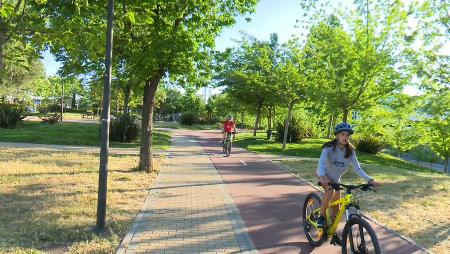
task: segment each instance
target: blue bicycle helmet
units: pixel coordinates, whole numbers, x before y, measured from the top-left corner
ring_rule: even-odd
[[[351,134],[355,133],[354,132],[353,127],[351,124],[344,122],[343,122],[339,124],[335,127],[334,132],[335,135],[339,133],[339,132],[346,131],[350,133]]]

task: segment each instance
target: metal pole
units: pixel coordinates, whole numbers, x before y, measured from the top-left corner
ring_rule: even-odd
[[[61,103],[61,122],[63,121],[63,117],[64,105],[64,80],[62,77],[62,88]],[[55,115],[56,117],[56,112]]]
[[[102,130],[101,139],[100,158],[99,177],[98,194],[97,215],[96,232],[102,232],[105,228],[106,207],[107,185],[108,159],[109,135],[110,111],[110,94],[111,86],[112,64],[113,25],[114,13],[114,0],[109,0],[107,20],[106,45],[105,68],[105,78],[103,95],[102,116]]]

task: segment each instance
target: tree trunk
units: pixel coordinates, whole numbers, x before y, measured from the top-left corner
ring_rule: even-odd
[[[291,102],[288,107],[288,114],[286,118],[284,132],[282,148],[284,150],[286,147],[288,132],[289,125],[292,117],[292,110],[295,103],[296,102]]]
[[[272,117],[273,121],[272,119],[273,124],[272,124],[274,127],[275,129],[276,121],[275,123],[276,117],[276,106],[273,106],[273,108],[272,112],[273,110]]]
[[[272,135],[272,106],[268,107],[268,126],[267,135],[267,139],[270,140]]]
[[[256,117],[255,122],[253,134],[253,136],[256,136],[257,131],[259,122],[260,122],[261,113],[263,104],[262,102],[258,102],[257,107]]]
[[[125,86],[123,90],[124,94],[124,103],[123,114],[126,115],[129,113],[129,100],[131,92],[131,87],[132,83],[131,79],[129,79],[126,88]]]
[[[72,93],[71,108],[74,109],[76,108],[76,93]]]
[[[2,31],[0,31],[0,78],[2,78],[5,67],[4,64],[4,48],[6,44],[6,30]]]
[[[344,108],[343,111],[343,122],[345,122],[346,123],[348,118],[349,110],[348,108]]]
[[[63,121],[64,105],[64,80],[62,80],[62,84],[61,97],[61,113],[60,118],[61,122]]]
[[[447,155],[445,159],[444,173],[445,172],[448,174],[446,175],[450,175],[450,170],[449,165],[450,155]]]
[[[331,139],[331,136],[333,132],[333,125],[334,115],[334,111],[330,116],[329,120],[328,129],[327,138],[330,139]]]
[[[157,89],[160,81],[165,71],[161,70],[150,78],[147,82],[144,88],[143,106],[142,113],[142,134],[140,152],[139,170],[144,170],[147,172],[151,172],[153,169],[153,165],[152,161],[153,157],[152,150],[152,140],[153,120],[154,101]]]
[[[269,110],[268,119],[268,130],[271,131],[272,131],[272,107],[269,107],[268,110]]]

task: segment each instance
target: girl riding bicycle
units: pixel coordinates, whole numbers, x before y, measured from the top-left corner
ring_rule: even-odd
[[[350,137],[354,132],[351,124],[343,122],[339,124],[335,127],[334,133],[337,137],[333,140],[325,143],[322,147],[323,149],[318,163],[317,174],[319,180],[325,191],[320,210],[320,215],[317,221],[319,227],[325,227],[325,217],[326,211],[330,203],[338,200],[341,196],[339,191],[335,191],[330,185],[330,183],[340,183],[341,177],[347,170],[350,165],[353,165],[353,168],[356,173],[375,187],[381,185],[375,181],[366,174],[361,168],[356,156],[355,150],[353,146],[349,141]],[[334,218],[338,211],[339,207],[334,207],[330,217]]]

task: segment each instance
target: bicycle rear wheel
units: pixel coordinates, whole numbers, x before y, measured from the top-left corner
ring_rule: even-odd
[[[225,149],[226,151],[225,152],[226,156],[229,156],[231,153],[231,141],[228,141]]]
[[[309,193],[305,199],[303,207],[303,223],[304,231],[308,240],[309,244],[314,247],[320,246],[324,242],[326,238],[326,229],[317,228],[316,226],[312,225],[308,218],[316,222],[320,214],[318,210],[321,206],[321,199],[319,195],[315,193]]]
[[[344,228],[343,234],[342,245],[342,253],[363,254],[367,254],[371,253],[378,254],[382,253],[380,245],[376,235],[373,229],[369,223],[365,220],[358,216],[352,216],[347,222]]]

